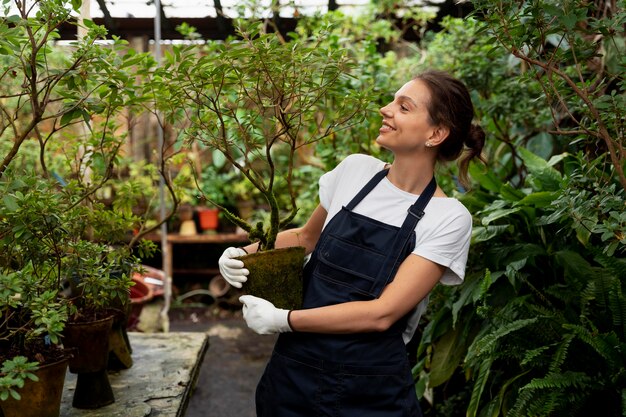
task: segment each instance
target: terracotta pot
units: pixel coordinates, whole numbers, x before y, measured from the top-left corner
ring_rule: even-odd
[[[219,209],[215,208],[205,208],[199,209],[197,211],[200,228],[204,231],[211,230],[217,230],[219,223]]]
[[[302,302],[302,274],[305,251],[304,247],[290,247],[254,253],[238,258],[243,261],[245,266],[250,272],[244,290],[249,294],[266,299],[274,304],[277,308],[292,309],[300,309]]]
[[[39,379],[38,381],[26,380],[24,387],[18,390],[22,400],[16,400],[10,397],[5,401],[0,401],[0,409],[5,417],[59,417],[64,383],[68,362],[68,358],[59,361],[41,366],[35,373]]]
[[[134,277],[133,278],[135,285],[130,288],[131,311],[128,320],[126,324],[128,329],[135,329],[139,321],[139,318],[144,305],[153,299],[154,295],[151,287],[144,283],[142,279]]]

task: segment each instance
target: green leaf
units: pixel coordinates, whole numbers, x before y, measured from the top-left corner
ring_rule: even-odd
[[[520,148],[519,153],[533,179],[539,181],[542,188],[544,190],[554,191],[559,189],[562,178],[561,174],[555,169],[549,165],[547,161],[524,148]]]
[[[509,183],[505,183],[499,191],[500,195],[504,200],[512,202],[516,202],[524,198],[526,195],[525,193],[513,187]]]
[[[484,188],[495,193],[499,192],[499,191],[503,184],[492,172],[486,169],[480,165],[472,163],[469,167],[469,172],[472,178],[474,179]]]
[[[482,218],[481,222],[483,226],[487,226],[490,223],[501,218],[503,218],[520,211],[522,207],[515,207],[517,208],[505,209],[497,209],[488,213],[487,215]]]
[[[70,123],[70,122],[83,116],[82,112],[80,108],[74,108],[74,109],[63,114],[60,121],[61,125],[66,125]]]
[[[482,361],[479,367],[478,374],[475,381],[472,392],[469,405],[468,405],[466,413],[466,417],[476,417],[481,397],[487,382],[489,378],[491,366],[493,361],[493,357],[489,356]]]
[[[544,207],[548,206],[558,197],[559,193],[550,191],[540,191],[528,195],[518,202],[519,205],[524,205],[538,207]]]
[[[436,387],[448,381],[458,366],[464,356],[466,345],[462,341],[462,330],[459,326],[450,330],[434,343],[434,352],[432,357],[429,386]]]
[[[5,206],[9,211],[14,212],[18,210],[19,209],[19,205],[16,198],[14,196],[10,195],[5,195],[3,198],[3,202]]]
[[[508,224],[503,225],[476,226],[472,230],[472,243],[475,243],[487,241],[495,237],[500,235],[508,230],[512,226]]]

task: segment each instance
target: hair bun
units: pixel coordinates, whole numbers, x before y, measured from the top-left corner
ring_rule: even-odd
[[[472,155],[480,155],[485,143],[486,135],[484,131],[479,125],[471,124],[469,129],[468,134],[465,140],[465,144],[471,151]]]

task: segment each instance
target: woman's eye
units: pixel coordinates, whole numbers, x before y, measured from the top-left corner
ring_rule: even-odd
[[[408,111],[408,109],[405,105],[401,105],[400,107],[402,111]]]

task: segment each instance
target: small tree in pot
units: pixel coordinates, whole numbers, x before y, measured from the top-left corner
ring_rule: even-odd
[[[259,243],[259,253],[274,250],[277,233],[290,224],[298,211],[296,200],[298,190],[293,187],[294,170],[298,168],[298,152],[317,142],[334,135],[337,131],[361,120],[368,102],[366,94],[351,86],[350,70],[352,64],[345,50],[320,42],[326,35],[318,32],[309,38],[294,36],[286,41],[279,33],[263,31],[264,23],[258,23],[246,28],[238,27],[239,37],[225,42],[208,43],[201,52],[195,47],[178,47],[168,58],[163,79],[167,79],[178,106],[186,109],[190,125],[183,136],[187,143],[197,142],[209,148],[219,150],[233,167],[262,194],[269,210],[268,221],[252,224],[221,206],[224,216],[247,232],[250,240]],[[254,294],[255,273],[253,269],[246,289]],[[303,253],[296,254],[297,270],[301,269]],[[250,269],[253,254],[246,257],[244,261]],[[284,266],[280,274],[272,273],[274,282],[284,271]],[[275,291],[282,285],[278,284],[271,291]]]

